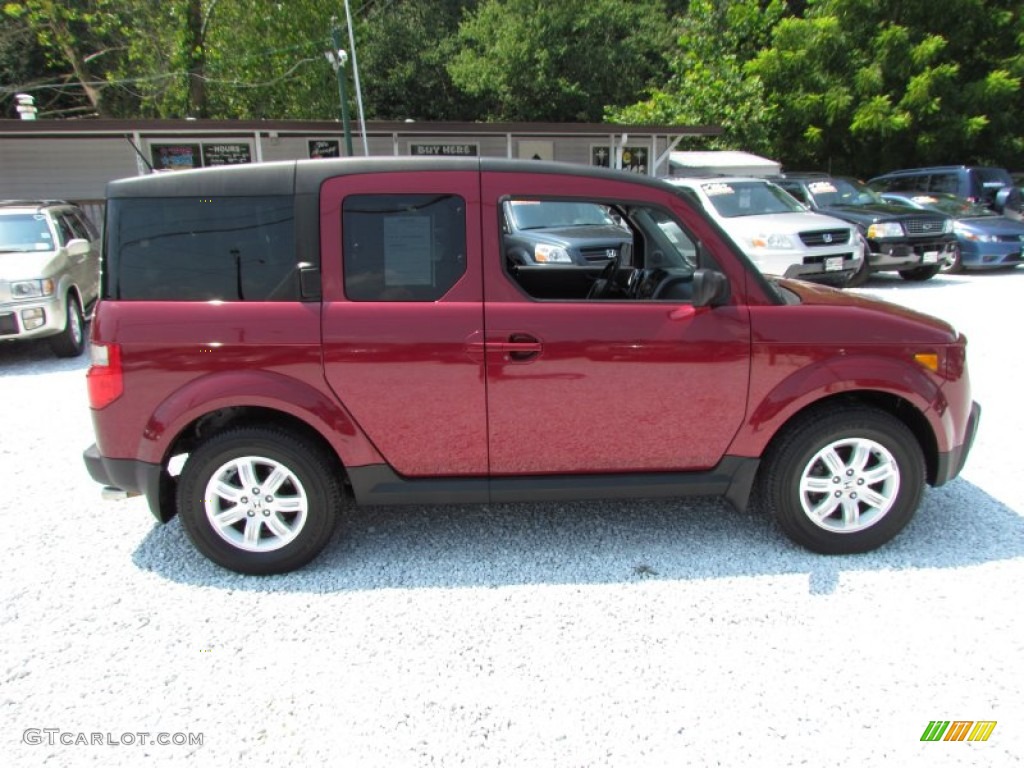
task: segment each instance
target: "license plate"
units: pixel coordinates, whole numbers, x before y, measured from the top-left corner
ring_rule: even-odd
[[[938,263],[939,259],[939,252],[935,251],[924,252],[922,259],[922,263],[927,264],[933,264]]]
[[[837,271],[843,269],[843,259],[840,255],[839,257],[830,257],[825,259],[824,266],[825,271]]]

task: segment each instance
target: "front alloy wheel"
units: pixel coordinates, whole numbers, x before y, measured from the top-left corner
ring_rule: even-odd
[[[795,543],[824,554],[844,554],[870,551],[889,541],[910,521],[920,501],[925,481],[924,457],[920,444],[904,423],[884,411],[851,403],[828,410],[818,409],[797,418],[776,439],[765,456],[759,476],[759,491],[763,505],[774,514],[781,528]]]
[[[881,520],[895,503],[900,486],[899,467],[892,454],[881,444],[864,438],[848,438],[830,442],[813,456],[803,470],[800,482],[800,501],[803,512],[813,523],[825,530],[837,533],[849,533],[865,529]]]

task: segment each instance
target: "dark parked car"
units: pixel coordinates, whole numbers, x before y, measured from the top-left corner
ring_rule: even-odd
[[[956,165],[897,170],[869,179],[869,186],[881,192],[922,192],[951,194],[975,203],[980,203],[997,212],[1019,216],[1021,208],[1021,195],[1008,171],[1002,168]]]
[[[177,514],[194,545],[214,562],[244,573],[280,573],[307,564],[327,543],[346,504],[430,504],[722,495],[740,510],[756,498],[795,542],[822,553],[860,553],[886,543],[912,519],[926,484],[940,485],[958,476],[969,451],[981,411],[971,398],[964,336],[942,320],[804,281],[766,278],[689,194],[656,179],[575,165],[482,158],[361,158],[238,165],[121,180],[109,183],[102,294],[93,322],[88,388],[97,443],[84,453],[88,471],[112,495],[143,494],[160,522]],[[501,204],[508,199],[604,205],[629,233],[631,247],[595,266],[509,264],[502,245]]]
[[[892,203],[919,210],[933,210],[954,217],[954,232],[957,237],[957,247],[948,257],[942,268],[944,272],[958,272],[964,269],[989,269],[1015,266],[1023,262],[1022,251],[1024,247],[1024,223],[996,213],[979,203],[973,203],[957,196],[940,193],[912,192],[890,192],[881,194],[883,198]]]
[[[502,207],[504,240],[507,257],[514,263],[520,265],[543,264],[574,264],[580,266],[602,265],[618,256],[623,247],[632,243],[629,231],[618,225],[605,206],[587,202],[565,201],[517,200],[505,202]]]
[[[956,244],[952,219],[942,214],[929,211],[913,211],[886,202],[867,186],[855,180],[810,173],[787,173],[783,178],[777,179],[776,183],[813,210],[854,223],[868,245],[864,268],[847,285],[862,284],[872,272],[897,271],[902,278],[915,281],[927,280],[936,275]]]

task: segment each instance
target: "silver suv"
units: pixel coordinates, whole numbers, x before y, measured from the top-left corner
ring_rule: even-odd
[[[82,209],[73,204],[61,201],[0,201],[0,341],[47,337],[51,348],[58,357],[75,357],[83,351],[85,311],[98,299],[100,235]]]
[[[810,211],[780,187],[762,178],[750,177],[704,177],[692,178],[672,177],[665,180],[692,193],[708,213],[762,272],[843,286],[860,270],[865,256],[862,240],[855,227],[848,222]]]

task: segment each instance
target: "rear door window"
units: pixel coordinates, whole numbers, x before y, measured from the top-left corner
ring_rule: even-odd
[[[342,214],[344,283],[346,298],[355,301],[436,301],[451,289],[466,270],[466,204],[460,196],[446,194],[371,194],[347,196],[344,201]]]

